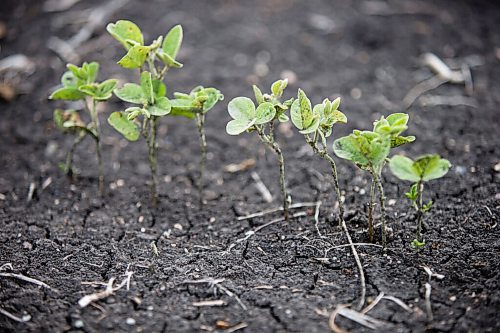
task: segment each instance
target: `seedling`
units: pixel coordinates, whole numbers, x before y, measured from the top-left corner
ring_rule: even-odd
[[[334,186],[339,204],[340,217],[339,222],[339,226],[341,226],[344,213],[344,209],[339,186],[337,170],[335,162],[328,152],[326,139],[331,136],[334,124],[339,123],[347,123],[347,118],[342,112],[338,110],[340,103],[340,97],[332,101],[325,99],[323,102],[312,107],[311,102],[303,91],[299,88],[298,97],[291,106],[290,114],[292,122],[299,130],[301,134],[303,134],[306,141],[312,148],[315,154],[316,154],[330,163],[331,170],[334,182]]]
[[[107,25],[107,31],[124,46],[127,52],[117,63],[123,67],[130,69],[140,69],[140,84],[127,83],[121,88],[114,90],[115,95],[122,100],[136,105],[119,112],[112,113],[108,119],[109,124],[130,141],[137,141],[141,135],[145,138],[147,144],[149,161],[151,172],[151,195],[153,206],[157,201],[158,196],[157,189],[157,129],[160,118],[169,114],[180,115],[196,119],[200,135],[202,151],[202,161],[199,165],[204,166],[206,144],[203,127],[205,114],[222,96],[219,91],[213,88],[198,87],[188,95],[183,94],[174,100],[166,98],[166,87],[163,81],[167,72],[171,68],[181,68],[182,64],[176,60],[183,38],[183,31],[180,25],[174,26],[163,39],[162,35],[156,39],[148,46],[144,45],[144,38],[139,27],[132,22],[123,20]]]
[[[198,86],[192,90],[189,94],[179,93],[178,92],[174,93],[175,99],[171,100],[172,109],[170,115],[175,116],[182,116],[196,121],[198,131],[200,150],[199,173],[198,187],[200,199],[200,204],[202,204],[203,179],[206,159],[206,149],[207,145],[204,126],[206,113],[214,107],[217,102],[223,100],[224,97],[219,90],[212,88],[205,88],[202,86]]]
[[[53,92],[48,99],[57,100],[76,101],[80,100],[84,101],[85,107],[89,113],[91,121],[87,124],[82,121],[79,113],[75,110],[64,110],[56,109],[54,112],[54,120],[56,127],[64,133],[71,134],[75,136],[72,146],[67,155],[66,161],[63,166],[64,172],[69,176],[73,176],[73,157],[75,149],[83,140],[87,136],[92,137],[96,143],[96,151],[99,173],[99,188],[101,195],[104,191],[104,173],[100,142],[100,125],[97,110],[97,104],[107,100],[112,96],[112,92],[117,83],[117,80],[111,79],[99,83],[95,82],[98,75],[99,65],[97,62],[85,63],[80,67],[70,64],[67,65],[68,71],[64,73],[61,79],[62,87]]]
[[[287,109],[292,105],[293,99],[291,99],[281,102],[281,98],[288,83],[286,79],[277,81],[272,84],[270,94],[263,94],[259,88],[254,85],[253,88],[257,107],[251,99],[246,97],[237,97],[230,101],[228,105],[228,112],[232,119],[226,126],[227,133],[231,135],[238,135],[246,131],[251,132],[255,131],[262,142],[275,152],[278,158],[280,177],[280,185],[283,202],[283,210],[285,219],[288,219],[289,214],[288,210],[291,200],[286,188],[285,169],[284,157],[280,146],[276,140],[274,130],[276,121],[283,122],[287,122],[290,118],[285,114]]]
[[[424,247],[425,243],[421,234],[422,229],[423,215],[430,210],[432,204],[432,200],[424,205],[423,198],[424,182],[440,178],[446,174],[451,166],[450,161],[443,159],[438,155],[426,155],[418,158],[414,161],[407,157],[398,155],[391,158],[389,166],[392,173],[397,177],[402,180],[410,181],[415,183],[410,188],[409,192],[405,193],[406,197],[410,200],[417,213],[417,225],[416,238],[412,241],[412,245],[416,248]]]
[[[381,209],[382,231],[382,241],[384,248],[387,242],[386,235],[386,219],[385,196],[383,186],[381,180],[381,175],[387,158],[390,152],[390,149],[415,140],[413,136],[404,137],[399,135],[407,129],[408,115],[403,113],[396,113],[384,118],[382,115],[381,119],[375,122],[373,131],[364,131],[354,130],[352,134],[335,140],[333,147],[335,154],[339,157],[349,160],[362,169],[371,173],[372,181],[370,196],[368,226],[368,235],[371,242],[373,239],[373,209],[375,198],[375,188],[378,188]]]

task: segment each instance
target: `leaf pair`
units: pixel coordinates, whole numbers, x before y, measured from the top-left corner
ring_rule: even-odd
[[[400,179],[414,182],[427,181],[443,177],[448,171],[451,166],[450,161],[443,159],[438,155],[433,155],[425,155],[418,158],[414,161],[407,157],[398,155],[391,158],[389,166],[393,174]]]
[[[338,98],[332,102],[326,99],[320,104],[315,105],[312,109],[311,103],[303,90],[299,89],[298,93],[298,97],[293,103],[291,107],[291,118],[294,125],[299,129],[301,134],[309,134],[318,131],[322,138],[330,136],[332,132],[333,125],[338,122],[347,123],[347,118],[338,108],[340,104],[340,98]]]
[[[226,125],[226,132],[231,135],[238,135],[249,129],[255,125],[261,125],[271,121],[276,117],[276,110],[272,103],[268,102],[263,102],[256,108],[254,103],[250,98],[244,97],[236,97],[228,103],[228,112],[233,119]]]
[[[391,139],[391,148],[395,148],[404,144],[413,142],[416,138],[413,136],[401,136],[399,135],[408,128],[407,124],[409,119],[409,115],[404,113],[393,113],[386,118],[385,119],[383,115],[380,120],[374,122],[374,127],[373,131],[380,134],[389,135]]]
[[[58,100],[80,100],[85,98],[85,96],[90,96],[99,101],[103,101],[108,99],[113,95],[111,94],[117,83],[117,80],[112,79],[99,83],[95,83],[99,69],[99,65],[97,62],[85,63],[80,67],[70,64],[67,65],[68,71],[64,73],[61,79],[62,87],[53,92],[49,97],[49,99]]]
[[[193,119],[197,113],[206,113],[215,106],[217,102],[224,99],[224,97],[220,91],[214,88],[205,88],[202,86],[197,86],[189,94],[179,93],[178,92],[174,93],[175,99],[171,100],[172,108],[171,115],[176,116],[182,116],[191,119]]]
[[[161,48],[158,47],[162,39],[161,37],[148,46],[144,46],[144,37],[139,27],[131,21],[125,20],[120,20],[115,23],[108,24],[106,30],[126,48],[127,54],[118,61],[118,64],[125,68],[132,69],[141,68],[148,57],[151,51],[155,52],[159,59],[163,61],[166,66],[179,68],[183,65],[175,60],[183,39],[183,31],[180,25],[174,26],[164,38]]]
[[[374,170],[378,170],[382,166],[390,151],[390,137],[386,135],[382,135],[375,132],[354,130],[352,134],[335,140],[333,146],[333,150],[338,157],[351,161],[363,169],[373,168]]]
[[[276,110],[275,118],[281,122],[285,122],[289,121],[289,117],[285,113],[291,106],[294,99],[292,98],[283,102],[279,99],[282,97],[283,93],[286,88],[288,84],[288,79],[275,81],[271,86],[271,94],[263,94],[261,90],[255,85],[253,85],[253,89],[257,106],[265,102],[269,102],[273,105]]]

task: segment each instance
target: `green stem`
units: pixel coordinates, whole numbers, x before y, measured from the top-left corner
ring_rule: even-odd
[[[286,187],[285,172],[285,168],[284,157],[281,149],[277,142],[275,142],[274,137],[274,125],[272,122],[270,125],[270,135],[266,135],[263,130],[263,128],[255,127],[257,128],[257,132],[262,142],[264,142],[270,148],[275,152],[278,158],[280,177],[280,185],[283,203],[283,211],[284,217],[288,222],[289,216],[289,204],[290,204]]]
[[[418,207],[417,216],[417,225],[416,238],[418,242],[422,242],[421,229],[422,231],[422,223],[423,215],[424,213],[422,208],[423,206],[423,192],[424,186],[422,180],[420,180],[417,185],[418,195],[418,204],[417,209]]]
[[[98,102],[94,99],[92,99],[92,105],[90,109],[91,119],[94,128],[96,132],[95,141],[96,139],[96,152],[98,165],[99,181],[99,191],[102,196],[104,195],[104,169],[101,150],[101,132],[99,119],[96,107]]]
[[[387,234],[386,225],[386,211],[385,200],[386,200],[383,187],[381,182],[380,179],[380,175],[377,171],[373,170],[372,171],[373,181],[374,181],[378,189],[379,193],[379,199],[381,207],[382,232],[382,244],[385,249],[387,242],[387,237],[386,232]]]
[[[203,203],[203,179],[206,160],[206,149],[207,145],[204,127],[205,117],[204,113],[196,113],[196,117],[197,127],[199,135],[200,152],[199,171],[199,175],[198,186],[200,201],[200,205],[204,204]]]
[[[151,174],[151,185],[150,183],[152,205],[156,206],[158,200],[157,183],[157,145],[156,138],[158,122],[158,117],[154,116],[148,121],[151,123],[146,137],[148,149],[148,154],[150,166]]]
[[[77,145],[81,143],[85,137],[85,133],[79,133],[75,138],[71,147],[67,155],[64,169],[64,173],[69,177],[72,178],[73,174],[73,167],[72,169],[74,153],[77,146]]]
[[[374,233],[374,222],[373,215],[375,200],[375,183],[372,178],[372,180],[370,188],[370,194],[368,210],[368,233],[369,241],[373,243]]]

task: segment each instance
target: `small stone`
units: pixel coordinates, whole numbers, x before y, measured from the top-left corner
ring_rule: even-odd
[[[500,172],[500,162],[496,164],[495,163],[494,169],[496,172]]]
[[[116,181],[116,185],[119,187],[123,187],[125,185],[125,181],[123,179],[119,179]]]
[[[136,320],[132,318],[130,318],[130,317],[126,319],[126,324],[129,325],[134,325],[136,324]]]
[[[79,319],[80,320],[76,320],[73,324],[74,327],[77,328],[82,328],[84,325],[83,321]]]
[[[23,243],[23,248],[28,250],[32,250],[33,247],[32,244],[26,241],[24,242]]]
[[[452,296],[448,299],[453,302],[456,301],[457,297],[456,296]]]
[[[394,199],[389,199],[388,201],[388,205],[391,206],[395,205],[396,204],[396,200]]]
[[[179,223],[175,223],[177,224],[174,224],[174,229],[181,230],[183,230],[183,226]]]

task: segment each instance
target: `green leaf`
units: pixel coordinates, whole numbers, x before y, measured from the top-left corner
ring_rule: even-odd
[[[84,62],[82,66],[82,70],[84,78],[88,84],[93,83],[94,83],[97,77],[99,70],[99,63],[95,62],[88,63]]]
[[[153,90],[156,98],[163,97],[165,96],[167,91],[166,86],[161,80],[154,79],[152,82],[153,86]]]
[[[400,155],[395,155],[390,160],[389,167],[392,173],[401,180],[405,180],[409,181],[416,182],[420,181],[420,174],[415,170],[413,166],[414,162],[410,158]]]
[[[335,140],[333,146],[333,150],[338,157],[349,160],[363,168],[370,166],[376,171],[382,164],[389,153],[390,149],[390,141],[387,136],[372,132],[366,131],[354,131],[353,134]]]
[[[54,100],[79,100],[84,98],[84,94],[77,89],[77,88],[68,87],[64,87],[58,89],[52,93],[49,97],[49,99]]]
[[[285,80],[279,80],[273,83],[271,87],[272,94],[277,98],[281,97],[283,93],[285,88],[286,88],[288,83],[288,79],[283,79]]]
[[[174,68],[182,68],[183,66],[183,64],[177,61],[171,57],[161,49],[157,49],[156,52],[157,57],[166,65],[169,67]]]
[[[143,91],[144,95],[146,99],[150,105],[154,104],[154,95],[155,97],[152,80],[152,75],[149,71],[145,71],[141,73],[141,77],[140,79],[141,83],[141,87]]]
[[[228,107],[228,111],[230,115],[233,119],[245,120],[249,121],[254,119],[256,115],[256,111],[255,106],[252,100],[246,97],[236,97],[229,102]]]
[[[168,55],[171,59],[175,60],[183,40],[183,30],[181,25],[176,25],[168,32],[164,39],[162,47],[163,52]]]
[[[314,132],[319,129],[320,121],[319,115],[314,117],[313,121],[309,126],[309,127],[303,130],[299,131],[302,134],[309,134]]]
[[[147,57],[150,50],[149,46],[136,45],[129,49],[127,53],[123,58],[118,61],[118,64],[125,68],[129,69],[133,69],[140,68],[145,62]]]
[[[314,119],[313,114],[311,103],[303,91],[303,90],[299,89],[298,94],[298,99],[293,102],[290,112],[292,121],[295,126],[300,130],[304,130],[308,128],[312,123]]]
[[[62,87],[71,88],[78,88],[79,84],[80,83],[78,79],[71,71],[68,71],[64,73],[61,78],[61,84],[64,86]]]
[[[333,101],[331,103],[331,107],[330,107],[332,112],[336,110],[337,110],[340,105],[341,99],[342,98],[338,97]]]
[[[128,121],[129,120],[133,120],[140,115],[144,113],[143,111],[145,111],[140,107],[129,107],[124,111],[127,116]]]
[[[207,97],[205,101],[203,103],[203,111],[206,112],[213,108],[218,101],[222,101],[224,99],[224,95],[218,90],[214,88],[203,88],[203,92],[206,93]]]
[[[279,122],[283,122],[281,123],[288,122],[289,120],[289,119],[288,115],[284,114],[286,113],[281,113],[278,117]]]
[[[422,206],[422,210],[424,213],[429,211],[431,209],[433,202],[431,199],[427,204],[423,204]]]
[[[115,23],[109,23],[106,28],[109,33],[123,45],[128,50],[135,44],[129,42],[132,41],[140,45],[144,45],[144,40],[141,31],[137,25],[130,21],[126,20],[120,20]]]
[[[226,132],[230,135],[238,135],[249,129],[252,125],[253,126],[256,120],[255,119],[251,120],[245,119],[235,119],[228,122],[228,123],[226,127]]]
[[[276,114],[276,111],[272,103],[266,102],[265,102],[257,106],[255,120],[256,118],[255,124],[261,125],[262,124],[269,122],[273,120]]]
[[[418,184],[414,183],[410,188],[410,191],[405,193],[405,195],[410,201],[414,202],[417,200],[418,194],[418,189],[417,191]]]
[[[143,104],[147,102],[147,101],[141,86],[133,83],[127,83],[121,88],[115,89],[114,92],[117,97],[123,101],[135,104]]]
[[[255,97],[257,104],[258,105],[264,102],[265,101],[262,93],[260,89],[255,85],[252,85]]]
[[[128,140],[131,141],[135,141],[139,139],[140,133],[140,127],[135,122],[128,119],[126,115],[121,112],[113,112],[108,119],[108,123],[114,128]]]
[[[398,136],[404,131],[408,128],[407,125],[409,118],[408,114],[402,113],[394,113],[385,118],[382,115],[381,119],[374,122],[374,127],[373,131],[382,134],[390,134],[393,138]]]
[[[116,79],[108,79],[98,84],[98,100],[106,100],[110,98],[111,98],[113,90],[114,90],[118,82]]]
[[[408,136],[404,137],[402,136],[398,136],[396,137],[391,137],[391,148],[395,148],[405,144],[408,143],[415,141],[415,136]]]
[[[152,116],[162,116],[166,115],[170,113],[172,107],[170,101],[165,97],[159,97],[161,98],[157,99],[156,103],[148,108],[148,110]]]
[[[426,155],[416,159],[413,167],[418,174],[422,177],[422,180],[427,181],[440,178],[444,176],[448,171],[451,166],[450,162],[448,160],[440,158],[440,155]]]

